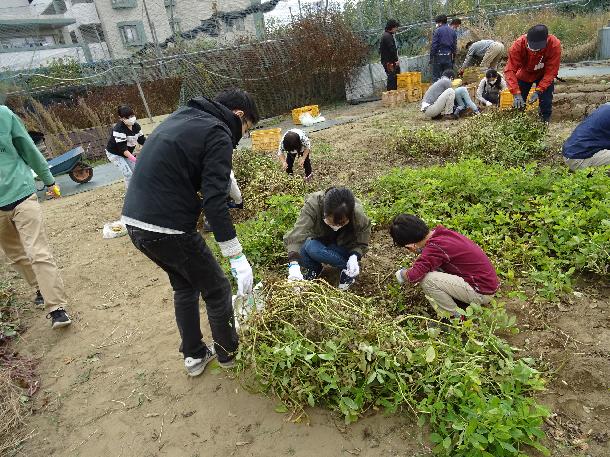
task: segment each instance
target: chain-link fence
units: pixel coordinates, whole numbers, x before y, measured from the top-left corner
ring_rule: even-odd
[[[116,107],[121,104],[132,105],[141,118],[168,114],[194,96],[212,96],[224,88],[239,87],[253,93],[263,116],[273,116],[302,105],[340,100],[362,100],[383,90],[386,78],[378,59],[378,41],[387,17],[410,18],[409,22],[403,20],[397,36],[400,54],[416,57],[401,57],[402,71],[422,71],[425,80],[429,69],[426,53],[433,26],[430,17],[445,11],[468,22],[463,40],[495,37],[508,43],[527,28],[525,21],[557,21],[549,24],[551,31],[560,30],[565,38],[576,28],[572,42],[580,46],[592,46],[584,27],[595,28],[596,24],[585,24],[581,27],[564,27],[566,21],[576,21],[577,17],[553,15],[549,12],[564,7],[578,7],[582,3],[574,0],[559,0],[552,2],[495,2],[480,0],[471,11],[463,7],[467,2],[364,0],[346,6],[342,13],[322,5],[276,31],[255,24],[243,35],[239,35],[241,20],[264,12],[273,7],[277,0],[256,5],[248,0],[249,6],[222,11],[216,2],[211,16],[196,27],[186,30],[175,27],[166,33],[151,20],[148,32],[154,32],[155,39],[140,47],[138,52],[127,57],[83,62],[75,58],[54,59],[43,68],[26,68],[0,73],[0,90],[7,98],[7,103],[22,115],[32,130],[42,131],[56,143],[51,149],[56,154],[82,143],[101,154],[109,125],[116,121]],[[186,0],[155,0],[167,6],[161,14],[166,14]],[[0,44],[10,26],[15,28],[17,23],[0,19]],[[145,0],[149,17],[157,14],[153,0]],[[91,4],[92,0],[71,0],[70,8]],[[601,24],[605,17],[602,13],[595,20]],[[47,0],[56,5],[64,0]],[[77,45],[84,29],[80,26]],[[111,44],[111,37],[99,37]],[[580,20],[591,22],[591,15]],[[518,13],[529,11],[527,18]],[[147,14],[143,9],[142,18],[146,21]],[[115,2],[128,2],[133,0],[111,0]]]

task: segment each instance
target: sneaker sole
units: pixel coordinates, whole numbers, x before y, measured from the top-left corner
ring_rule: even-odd
[[[52,324],[52,329],[56,329],[68,326],[73,322],[70,319],[69,321],[63,322],[56,322]]]
[[[204,371],[207,366],[212,360],[216,359],[216,355],[214,353],[214,355],[208,358],[205,363],[202,364],[197,370],[193,371],[187,371],[188,376],[193,377],[195,377],[201,375]]]
[[[225,369],[229,369],[234,368],[236,364],[234,360],[230,360],[232,361],[224,362],[218,362],[219,366]]]

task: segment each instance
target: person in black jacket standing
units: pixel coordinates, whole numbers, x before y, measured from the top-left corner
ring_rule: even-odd
[[[243,134],[260,120],[254,100],[248,93],[240,90],[230,90],[221,93],[213,101],[203,97],[195,98],[173,113],[154,130],[144,146],[125,198],[122,220],[134,245],[167,273],[174,292],[175,315],[182,342],[179,350],[183,353],[187,375],[196,376],[202,373],[209,361],[216,357],[222,367],[231,368],[238,343],[233,313],[231,287],[220,266],[195,227],[202,207],[223,255],[230,258],[231,271],[238,284],[238,295],[247,296],[251,293],[253,280],[252,269],[241,248],[227,205],[233,151]],[[203,342],[200,328],[199,293],[204,298],[215,347],[209,347]]]
[[[400,72],[396,41],[394,35],[399,26],[399,22],[393,19],[387,21],[384,33],[382,34],[379,50],[381,59],[381,63],[387,75],[387,89],[388,91],[397,89],[397,76]]]

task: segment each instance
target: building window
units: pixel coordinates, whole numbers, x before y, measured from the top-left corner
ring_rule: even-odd
[[[245,20],[242,16],[241,18],[234,19],[232,29],[235,31],[245,31]]]
[[[135,8],[137,5],[137,0],[111,0],[112,7],[113,9],[130,8]]]
[[[132,21],[130,22],[121,22],[117,24],[121,34],[122,41],[125,46],[140,46],[145,44],[145,37],[143,25],[142,21]]]
[[[78,44],[78,41],[77,36],[75,31],[71,31],[70,33],[71,41],[74,44]]]

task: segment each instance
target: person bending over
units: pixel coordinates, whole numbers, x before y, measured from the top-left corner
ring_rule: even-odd
[[[305,132],[299,129],[289,129],[284,135],[280,143],[278,151],[278,156],[283,167],[288,174],[292,174],[295,161],[299,157],[299,166],[303,167],[306,181],[311,179],[313,175],[310,157],[311,149],[311,143]]]
[[[433,307],[441,317],[459,317],[464,313],[463,308],[472,303],[488,305],[499,287],[499,281],[495,270],[490,260],[478,245],[463,235],[439,225],[431,230],[422,219],[414,215],[400,214],[394,218],[389,231],[396,246],[404,247],[419,256],[410,269],[402,268],[396,272],[397,281],[401,284],[419,284]]]
[[[351,286],[360,272],[359,262],[368,249],[371,233],[371,223],[361,204],[354,196],[350,189],[343,187],[332,187],[326,191],[315,192],[307,196],[299,217],[293,229],[284,236],[284,243],[288,252],[289,268],[288,281],[313,280],[319,276],[324,264],[341,269],[339,288],[345,291]],[[301,267],[305,270],[303,275]]]

